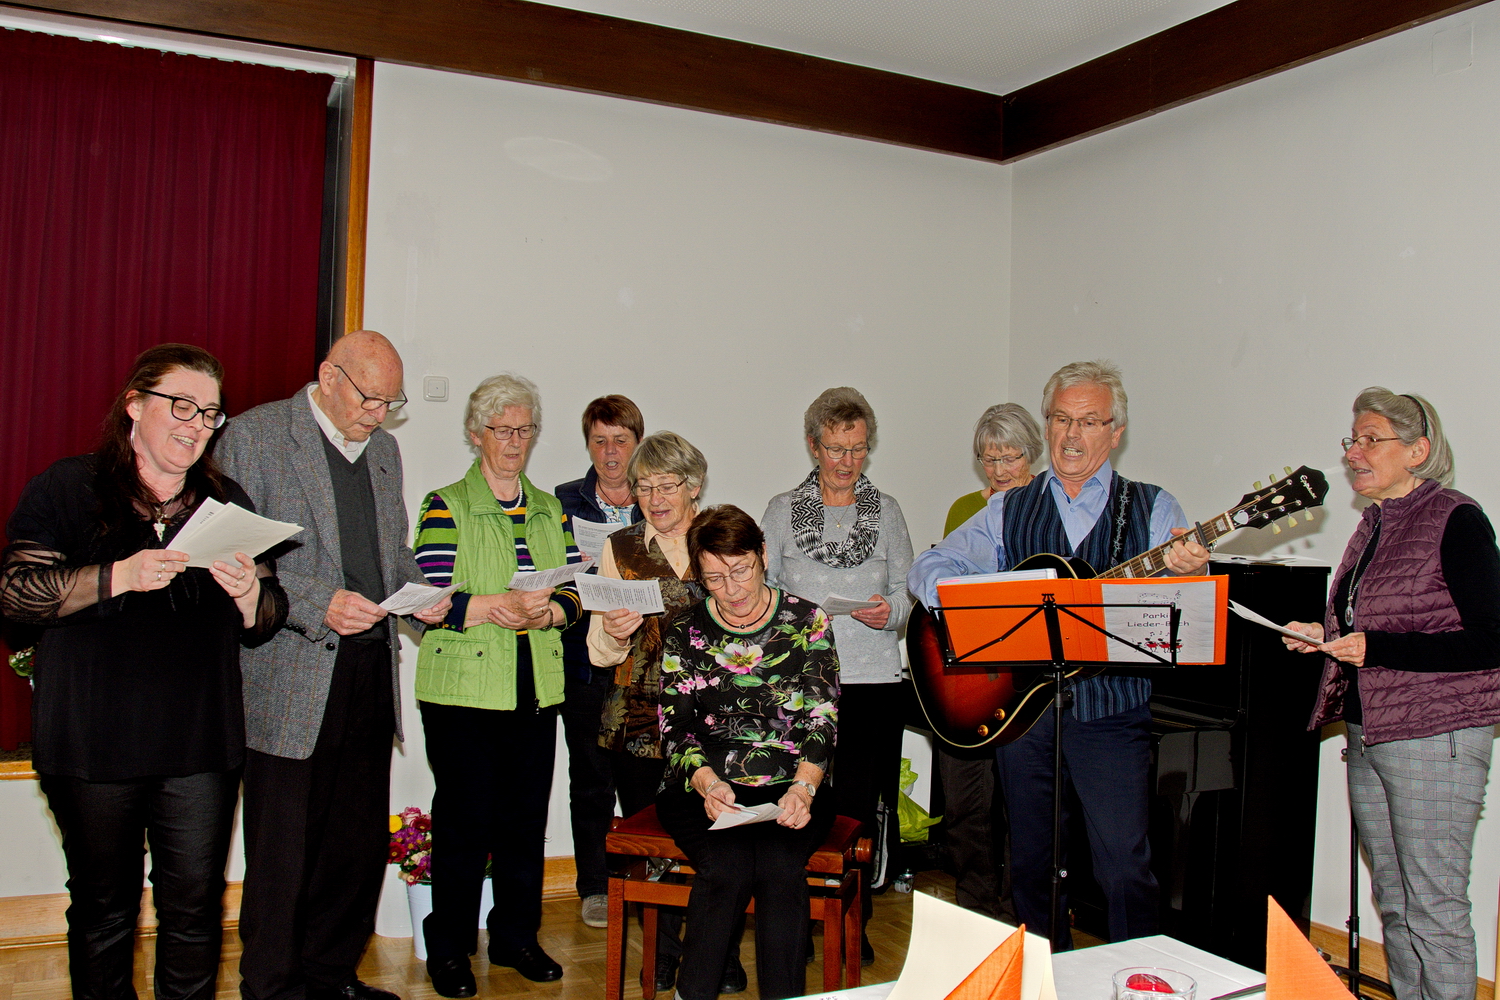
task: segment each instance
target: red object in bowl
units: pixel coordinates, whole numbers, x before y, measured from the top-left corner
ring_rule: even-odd
[[[1156,975],[1138,973],[1130,976],[1126,983],[1127,989],[1144,992],[1173,993],[1173,989],[1168,982]]]

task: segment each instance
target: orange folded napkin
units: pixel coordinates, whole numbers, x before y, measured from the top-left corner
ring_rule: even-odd
[[[1020,1000],[1021,995],[1025,928],[1024,923],[1004,941],[957,986],[948,995],[946,1000]]]
[[[1325,961],[1273,898],[1268,897],[1268,913],[1266,957],[1266,1000],[1348,1000],[1352,995]]]

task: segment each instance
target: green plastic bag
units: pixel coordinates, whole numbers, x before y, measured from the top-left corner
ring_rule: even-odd
[[[928,839],[928,828],[941,821],[942,817],[930,817],[926,811],[909,797],[918,776],[912,769],[910,758],[901,759],[899,782],[901,789],[897,806],[900,834],[902,843],[925,843]]]

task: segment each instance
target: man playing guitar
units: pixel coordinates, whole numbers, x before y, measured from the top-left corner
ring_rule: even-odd
[[[1128,400],[1116,365],[1098,361],[1071,363],[1055,372],[1044,387],[1043,416],[1051,467],[1026,486],[993,495],[987,506],[935,547],[917,555],[907,579],[911,591],[929,608],[937,606],[937,580],[1009,570],[1033,555],[1049,553],[1080,557],[1102,571],[1186,532],[1188,523],[1177,500],[1157,486],[1127,480],[1113,472],[1108,456],[1123,440]],[[1147,781],[1150,764],[1150,679],[1105,674],[1073,684],[1074,704],[1064,717],[1061,740],[1067,777],[1082,804],[1096,877],[1106,898],[1110,939],[1117,941],[1158,932],[1158,888],[1149,866]],[[1000,780],[1009,807],[1014,898],[1019,918],[1035,933],[1049,934],[1055,951],[1072,948],[1069,927],[1051,927],[1053,720],[1049,713],[1025,735],[996,749]],[[1185,536],[1165,551],[1166,572],[1178,575],[1196,575],[1208,561],[1208,550],[1195,539]]]

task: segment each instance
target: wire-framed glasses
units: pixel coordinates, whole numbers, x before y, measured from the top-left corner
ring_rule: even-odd
[[[388,399],[367,395],[362,390],[342,367],[338,365],[334,365],[344,376],[349,383],[362,398],[361,407],[367,411],[374,411],[384,407],[390,412],[394,412],[402,408],[409,401],[404,393],[396,399]]]

